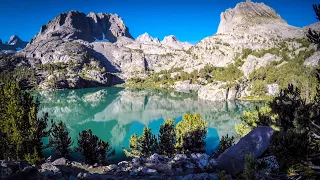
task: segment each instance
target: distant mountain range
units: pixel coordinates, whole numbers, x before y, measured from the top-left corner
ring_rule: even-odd
[[[12,35],[14,36],[11,36],[9,41],[5,43],[4,44],[0,38],[0,54],[1,52],[4,53],[14,53],[15,51],[19,51],[26,47],[28,43],[28,42],[22,40],[16,35]]]
[[[158,79],[169,73],[169,79],[176,79],[166,85],[178,89],[189,89],[201,91],[200,97],[206,99],[217,100],[211,96],[218,96],[220,100],[238,99],[242,97],[252,96],[252,90],[256,82],[248,77],[257,69],[266,67],[273,62],[283,64],[293,62],[289,59],[303,58],[302,66],[311,67],[318,65],[320,55],[315,46],[305,40],[306,30],[310,27],[316,30],[320,29],[319,22],[304,28],[299,28],[288,25],[275,10],[263,3],[242,2],[220,14],[221,20],[216,34],[205,38],[195,45],[179,41],[174,35],[166,36],[162,41],[152,37],[146,33],[141,35],[136,40],[131,36],[129,29],[118,15],[106,13],[92,13],[86,14],[76,11],[72,11],[60,14],[41,28],[40,32],[34,37],[26,47],[22,46],[27,44],[15,36],[14,40],[0,46],[11,47],[13,51],[19,48],[24,48],[16,54],[23,58],[15,62],[22,64],[32,70],[33,81],[29,80],[23,82],[38,89],[77,88],[101,86],[108,86],[125,82],[132,78],[149,79],[155,75],[159,75]],[[232,65],[236,66],[235,70],[241,74],[241,78],[229,80],[221,80],[215,77],[214,72],[208,72],[206,76],[202,77],[198,74],[194,81],[185,81],[181,77],[183,73],[200,72],[206,67],[217,67],[225,70]],[[265,93],[269,93],[269,85],[276,87],[285,83],[279,80],[271,80],[267,82],[261,79],[265,84]],[[4,59],[2,65],[2,70],[14,73],[14,68],[8,69]],[[238,85],[229,88],[224,88],[229,83]]]

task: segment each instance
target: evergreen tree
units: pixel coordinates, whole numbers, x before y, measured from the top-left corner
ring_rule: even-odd
[[[192,153],[202,153],[206,151],[204,151],[205,145],[206,145],[205,140],[207,133],[207,125],[206,120],[205,122],[199,114],[190,115],[192,114],[187,114],[183,116],[182,121],[177,124],[176,131],[177,140],[176,147],[179,153],[191,154]]]
[[[142,157],[148,157],[157,152],[158,150],[158,144],[156,136],[153,134],[152,133],[150,128],[149,127],[145,127],[143,131],[143,133],[139,140],[140,141],[141,149],[141,153]]]
[[[143,131],[143,133],[141,137],[137,137],[139,136],[136,134],[132,135],[130,138],[129,150],[126,150],[123,146],[123,151],[125,152],[126,156],[131,157],[137,157],[135,158],[144,157],[148,157],[157,152],[158,152],[158,142],[156,136],[153,134],[152,133],[150,128],[149,127],[145,127]]]
[[[141,146],[140,144],[138,135],[136,133],[134,134],[130,137],[129,145],[129,149],[131,150],[128,150],[123,147],[122,148],[124,152],[127,157],[132,157],[139,158],[141,156],[141,152],[140,148]]]
[[[56,152],[58,157],[63,157],[68,158],[69,154],[71,151],[71,149],[72,141],[66,126],[62,121],[59,121],[57,125],[52,121],[52,126],[50,132],[49,142],[48,147],[52,147],[52,151]]]
[[[310,42],[318,45],[318,50],[320,47],[320,32],[318,32],[314,30],[309,29],[307,35],[308,39]],[[320,21],[320,4],[316,5],[313,5],[313,8],[316,14],[317,19]]]
[[[298,108],[305,105],[305,101],[301,98],[299,89],[294,87],[291,83],[290,85],[289,83],[288,88],[281,90],[280,94],[272,100],[269,104],[269,105],[272,110],[272,112],[278,115],[276,120],[278,125],[285,131],[289,129],[294,127],[295,113]]]
[[[22,91],[17,83],[8,81],[4,84],[0,85],[0,137],[0,149],[2,158],[6,159],[17,160],[21,160],[25,159],[29,161],[29,163],[35,163],[40,160],[43,156],[42,151],[44,148],[42,141],[42,138],[46,137],[50,134],[47,130],[48,113],[47,113],[41,118],[37,118],[40,103],[37,98],[35,101],[28,91]]]
[[[167,120],[166,119],[165,123],[160,126],[159,135],[158,137],[159,141],[159,153],[168,157],[170,157],[174,156],[175,152],[176,135],[175,132],[174,121],[171,119]]]
[[[93,164],[97,163],[102,164],[106,164],[107,162],[107,158],[115,155],[115,150],[113,149],[112,148],[108,142],[105,142],[100,139],[95,135],[93,135],[91,130],[89,129],[90,130],[85,130],[80,133],[79,134],[80,139],[79,137],[77,144],[79,146],[75,148],[75,152],[80,152],[82,155],[86,164]]]

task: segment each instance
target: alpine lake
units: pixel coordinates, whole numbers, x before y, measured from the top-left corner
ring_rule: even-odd
[[[135,133],[141,135],[145,126],[150,127],[155,135],[159,134],[160,125],[167,119],[174,119],[176,124],[182,120],[182,116],[187,113],[199,113],[208,124],[208,131],[206,139],[206,151],[208,154],[217,149],[221,136],[227,135],[236,137],[235,124],[241,122],[240,117],[244,110],[254,109],[254,107],[265,104],[261,102],[238,101],[222,102],[211,102],[198,99],[197,95],[177,92],[167,90],[149,89],[128,89],[117,87],[108,87],[104,88],[93,88],[73,90],[40,91],[34,94],[39,98],[40,104],[39,116],[41,117],[45,112],[49,112],[49,120],[65,122],[73,142],[73,147],[77,146],[77,140],[81,131],[91,129],[93,133],[103,140],[109,142],[116,152],[116,156],[110,157],[109,162],[117,162],[127,159],[121,147],[128,148],[130,136]],[[74,160],[80,160],[80,155],[72,152],[71,158]],[[46,149],[44,152],[46,156],[53,155],[50,149]],[[44,139],[44,143],[48,143],[48,139]]]

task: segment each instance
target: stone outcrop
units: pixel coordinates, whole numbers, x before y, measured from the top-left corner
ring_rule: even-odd
[[[31,40],[30,45],[34,44],[40,41],[53,38],[58,38],[64,40],[83,40],[88,42],[92,42],[96,40],[107,40],[111,42],[115,42],[118,38],[123,36],[127,37],[132,38],[128,28],[124,24],[121,18],[119,18],[117,14],[100,13],[96,14],[91,12],[87,16],[83,13],[76,11],[69,11],[71,12],[62,13],[49,22],[45,25],[41,27],[40,32]]]
[[[217,33],[224,33],[236,30],[246,30],[250,28],[250,26],[254,26],[263,24],[276,23],[281,23],[286,24],[286,22],[281,18],[279,14],[276,13],[276,11],[263,3],[243,2],[237,4],[235,8],[231,9],[228,9],[220,15],[220,25],[219,25]]]
[[[239,141],[236,145],[232,146],[223,152],[218,158],[218,167],[219,169],[223,169],[228,173],[235,175],[243,171],[245,163],[245,156],[251,153],[252,153],[255,159],[262,155],[268,148],[270,143],[270,140],[273,134],[273,130],[271,127],[263,126],[257,128],[253,130],[248,134],[239,140]]]
[[[242,87],[238,86],[229,88],[228,85],[228,83],[218,81],[218,82],[211,83],[205,86],[201,87],[198,91],[198,96],[200,99],[214,101],[221,101],[236,100],[240,98],[241,96]]]
[[[61,79],[65,82],[55,88],[72,88],[85,87],[73,84],[79,84],[77,79],[89,79],[102,85],[112,85],[124,82],[133,77],[147,78],[154,72],[160,72],[164,70],[180,69],[177,73],[186,72],[190,73],[196,70],[203,69],[206,65],[220,67],[226,67],[239,61],[244,61],[238,68],[244,73],[245,82],[248,78],[249,74],[258,68],[266,66],[274,61],[282,60],[281,54],[268,51],[273,48],[285,47],[295,52],[288,52],[288,57],[293,58],[301,51],[316,49],[316,46],[304,47],[299,39],[304,38],[307,28],[297,28],[289,25],[270,7],[262,3],[243,2],[238,4],[235,8],[227,10],[221,14],[221,20],[218,31],[215,35],[205,38],[195,45],[185,42],[181,42],[173,35],[167,36],[160,42],[158,38],[154,38],[145,32],[134,40],[121,18],[116,15],[105,13],[92,13],[86,14],[76,11],[62,13],[42,27],[40,31],[19,54],[28,57],[31,66],[41,66],[38,64],[53,64],[60,63],[69,64],[76,63],[80,66],[69,71],[67,77]],[[245,84],[239,83],[240,91],[227,89],[223,87],[213,88],[219,94],[217,98],[210,97],[204,91],[200,93],[202,97],[207,97],[212,100],[228,100],[237,99],[244,95],[251,95],[245,90]],[[87,72],[83,67],[90,59],[99,62],[99,65],[94,67],[104,68],[106,72],[93,71]],[[314,66],[318,64],[320,54],[316,52],[305,61],[306,65]],[[241,56],[244,49],[255,51],[264,50],[268,52],[260,56],[252,54],[248,56]],[[37,84],[43,84],[40,88],[47,88],[46,82],[48,78],[41,76],[45,73],[41,68],[38,73],[41,79],[37,79]],[[178,91],[187,87],[182,83],[175,83]],[[318,24],[309,26],[316,30],[320,27]],[[77,72],[85,73],[87,78],[83,78]],[[105,76],[111,76],[106,81]],[[195,86],[191,90],[200,88]],[[201,85],[207,84],[200,82]],[[72,84],[67,86],[63,84]]]

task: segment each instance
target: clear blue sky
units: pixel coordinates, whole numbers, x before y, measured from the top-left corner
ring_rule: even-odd
[[[135,37],[147,31],[151,36],[160,38],[161,41],[164,36],[173,34],[180,40],[195,43],[207,36],[215,34],[220,20],[220,13],[231,7],[233,8],[241,0],[111,0],[22,0],[0,0],[0,39],[7,41],[11,35],[16,34],[24,40],[30,40],[35,34],[39,32],[41,26],[58,15],[59,13],[71,10],[77,10],[87,14],[92,11],[96,13],[101,12],[117,13],[121,17],[129,28],[131,33]],[[302,27],[317,22],[314,11],[311,4],[320,3],[319,0],[266,0],[262,1],[273,8],[290,24],[295,26]]]

